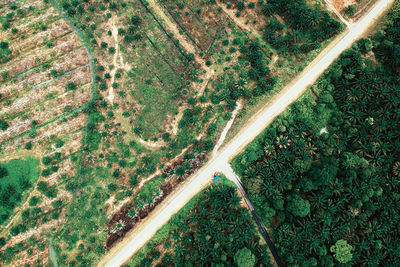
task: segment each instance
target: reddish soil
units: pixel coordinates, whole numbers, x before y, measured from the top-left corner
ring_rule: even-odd
[[[335,8],[338,12],[342,13],[343,9],[350,5],[355,5],[356,3],[356,1],[354,0],[331,0],[332,3]]]
[[[139,210],[134,218],[130,218],[128,215],[129,210],[134,206],[131,203],[122,207],[118,213],[114,214],[110,220],[105,224],[108,228],[109,233],[107,238],[106,245],[107,249],[110,249],[114,244],[120,240],[130,231],[136,226],[136,224],[146,218],[151,211],[166,198],[179,183],[184,180],[192,174],[202,166],[202,164],[206,159],[206,154],[201,154],[194,158],[189,161],[191,166],[189,170],[186,171],[184,176],[179,177],[175,177],[165,184],[160,186],[160,195],[154,199],[152,204],[146,205],[143,209]],[[166,166],[163,170],[164,173],[169,173],[173,169],[178,168],[185,161],[181,158],[172,163],[170,166]],[[122,226],[123,225],[122,229],[117,232],[113,232],[113,230],[119,222]]]

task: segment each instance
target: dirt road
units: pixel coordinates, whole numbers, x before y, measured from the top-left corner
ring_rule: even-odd
[[[120,244],[110,251],[100,263],[101,266],[113,267],[122,265],[148,241],[156,232],[163,225],[181,208],[195,195],[203,189],[209,182],[212,174],[216,171],[223,171],[226,167],[231,158],[235,156],[271,123],[273,119],[281,113],[292,103],[307,90],[338,56],[355,41],[360,38],[363,34],[390,5],[395,0],[379,0],[366,15],[345,32],[337,38],[325,49],[321,53],[291,84],[284,88],[280,94],[270,103],[257,113],[241,131],[214,157],[204,166],[190,178],[185,187],[174,193],[168,201],[163,205],[163,209],[158,209],[156,213],[137,230],[130,235]]]

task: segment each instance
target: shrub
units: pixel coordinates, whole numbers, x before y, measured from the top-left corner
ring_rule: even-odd
[[[37,196],[34,196],[30,198],[29,202],[29,206],[31,207],[35,206],[40,203],[41,199],[41,198]]]
[[[69,90],[75,90],[77,87],[75,83],[74,82],[70,82],[66,85],[66,89]]]
[[[0,167],[0,178],[2,178],[8,176],[8,172],[7,169],[1,166]]]
[[[32,142],[30,141],[25,144],[25,149],[30,150],[32,149]]]
[[[188,53],[186,57],[186,58],[190,61],[194,60],[194,54],[192,53]]]
[[[4,131],[9,127],[9,124],[5,121],[1,119],[0,120],[0,129]]]
[[[137,25],[140,23],[140,19],[139,16],[135,15],[134,14],[131,18],[131,20],[132,24]]]
[[[109,183],[111,184],[107,184],[109,185],[107,186],[109,191],[113,192],[114,191],[117,189],[117,185],[113,183]]]
[[[236,8],[241,11],[245,9],[245,5],[244,2],[241,1],[236,4]]]
[[[50,71],[50,75],[54,77],[57,76],[58,73],[57,70],[53,69]]]
[[[335,245],[331,246],[330,251],[335,254],[334,255],[335,259],[339,261],[341,263],[347,263],[352,260],[352,256],[351,249],[352,251],[352,246],[348,244],[346,240],[341,239],[336,242]]]

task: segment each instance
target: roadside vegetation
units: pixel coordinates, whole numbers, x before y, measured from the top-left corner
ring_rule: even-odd
[[[233,161],[234,169],[241,175],[243,184],[262,219],[269,228],[279,255],[286,265],[334,266],[339,264],[358,265],[400,265],[398,241],[400,237],[398,222],[400,148],[399,137],[399,66],[400,22],[399,1],[395,5],[374,34],[355,43],[351,49],[346,50],[302,98],[293,104],[281,115]]]
[[[223,177],[198,194],[175,215],[156,234],[131,260],[126,266],[173,266],[180,265],[184,266],[191,265],[207,265],[216,264],[234,266],[252,266],[257,265],[272,266],[266,245],[260,243],[261,238],[248,210],[242,206],[240,197],[234,184]]]

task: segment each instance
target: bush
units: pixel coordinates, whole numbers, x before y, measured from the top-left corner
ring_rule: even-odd
[[[0,129],[4,131],[9,127],[9,124],[4,120],[0,119]]]
[[[74,82],[70,82],[66,85],[66,89],[68,90],[72,90],[70,91],[75,90],[76,90],[77,87]]]
[[[31,207],[35,206],[40,203],[41,199],[41,198],[37,196],[34,196],[30,198],[29,202],[29,206]]]
[[[245,5],[244,2],[241,1],[236,4],[236,8],[241,11],[245,9]]]
[[[0,167],[0,178],[4,178],[4,177],[8,176],[8,172],[7,169],[1,166]]]

